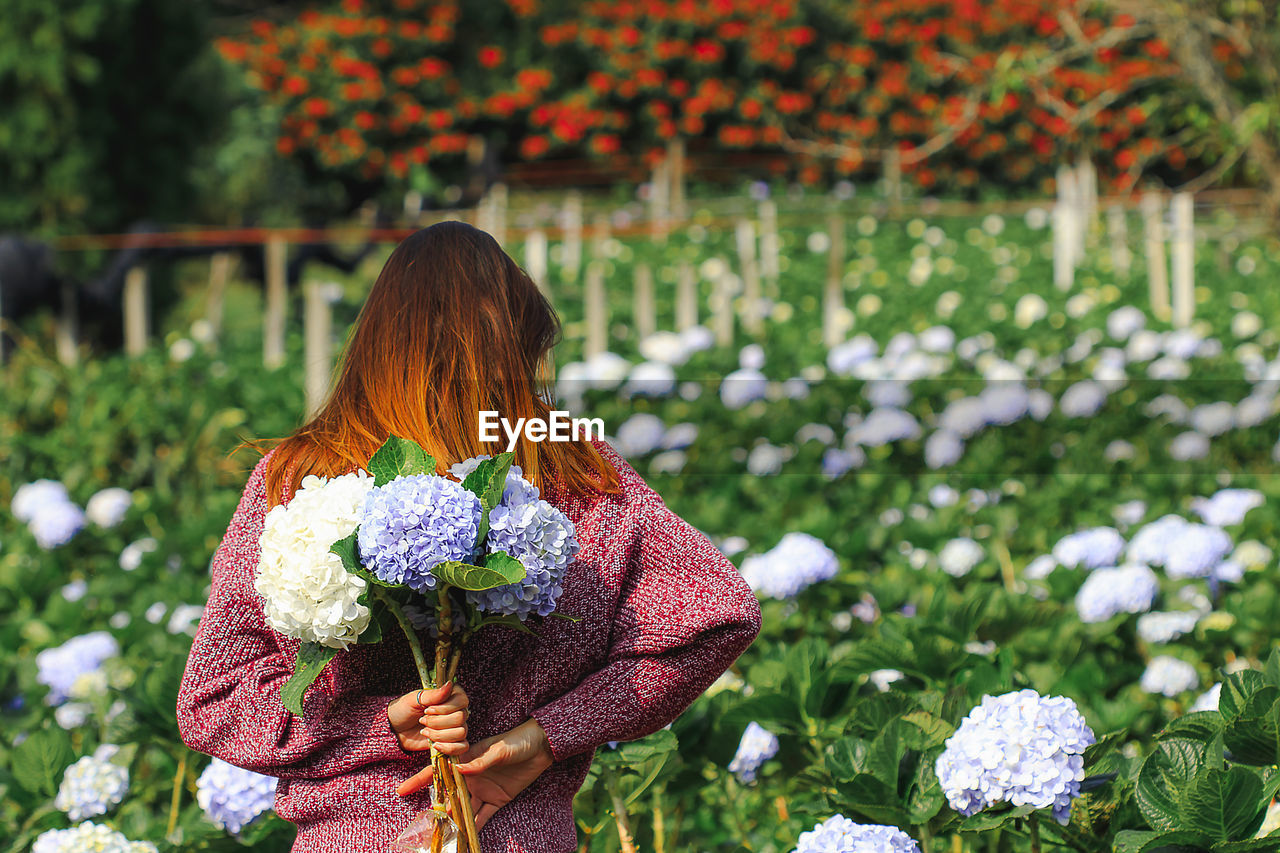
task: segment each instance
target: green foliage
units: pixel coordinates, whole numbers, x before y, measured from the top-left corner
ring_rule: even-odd
[[[286,681],[281,690],[281,700],[287,710],[299,716],[303,716],[303,695],[319,676],[325,667],[341,650],[312,642],[300,643],[294,674]]]

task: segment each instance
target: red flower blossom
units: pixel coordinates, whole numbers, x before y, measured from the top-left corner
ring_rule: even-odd
[[[502,62],[504,57],[504,51],[499,47],[490,45],[482,47],[478,50],[477,58],[480,65],[486,68],[494,68]]]
[[[520,147],[520,153],[523,158],[528,159],[535,159],[541,156],[547,152],[550,146],[549,142],[545,136],[538,135],[536,136],[529,136],[522,140]]]

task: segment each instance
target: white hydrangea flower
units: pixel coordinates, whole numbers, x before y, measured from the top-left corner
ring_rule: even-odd
[[[102,528],[110,528],[120,523],[125,516],[133,501],[132,493],[125,489],[113,487],[100,490],[90,497],[85,508],[85,514],[92,523]]]
[[[1153,694],[1160,694],[1172,698],[1197,687],[1200,681],[1195,669],[1190,663],[1168,655],[1161,655],[1152,659],[1141,678],[1140,685],[1143,691]]]
[[[70,820],[77,821],[105,813],[121,802],[129,786],[129,773],[126,767],[114,763],[110,760],[118,751],[118,746],[103,743],[92,755],[80,758],[66,769],[55,800],[55,807],[67,813]]]
[[[938,554],[939,565],[942,570],[953,577],[960,577],[966,575],[977,565],[981,562],[985,555],[981,545],[968,537],[960,537],[949,541],[941,548]]]
[[[373,486],[374,480],[364,470],[330,479],[308,475],[289,504],[274,506],[265,519],[255,588],[264,599],[266,620],[276,631],[304,642],[315,642],[330,648],[347,649],[368,626],[370,609],[356,600],[365,590],[367,581],[346,571],[339,557],[329,550],[332,544],[349,536],[358,527],[365,498]]]
[[[37,837],[31,848],[31,853],[85,853],[89,851],[96,853],[157,853],[157,847],[153,842],[131,841],[118,831],[91,821],[86,821],[72,828],[47,830]]]

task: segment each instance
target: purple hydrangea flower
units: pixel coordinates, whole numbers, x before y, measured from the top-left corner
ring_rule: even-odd
[[[273,807],[277,784],[277,778],[240,768],[215,757],[197,779],[197,803],[215,825],[237,835],[242,829],[256,818]]]
[[[60,705],[70,697],[75,684],[81,677],[98,673],[103,662],[119,655],[119,646],[114,637],[106,631],[94,631],[71,639],[59,646],[41,651],[36,655],[37,681],[49,687],[49,693],[46,701],[51,705]]]
[[[740,781],[745,784],[755,780],[757,771],[765,761],[773,757],[779,750],[779,741],[775,735],[752,720],[745,729],[735,754],[728,766],[729,770],[737,775]]]
[[[1170,542],[1189,522],[1180,516],[1167,514],[1139,529],[1128,544],[1126,555],[1128,559],[1154,566],[1163,566],[1166,562]]]
[[[936,774],[952,808],[966,817],[1001,802],[1044,808],[1052,807],[1055,819],[1064,826],[1069,820],[1072,799],[1078,795],[1083,773],[1083,752],[1096,738],[1071,699],[1064,697],[1042,697],[1033,690],[1027,689],[996,696],[985,696],[948,739],[936,763]]]
[[[1157,577],[1151,569],[1143,565],[1135,564],[1118,567],[1100,568],[1090,574],[1078,592],[1075,601],[1077,611],[1082,622],[1089,623],[1103,622],[1120,613],[1141,613],[1150,609],[1159,590]]]
[[[747,556],[742,562],[741,572],[751,588],[768,597],[779,599],[791,598],[813,583],[833,577],[838,569],[838,561],[834,552],[814,536],[801,532],[791,532],[784,535],[778,543],[767,552]]]
[[[749,368],[741,368],[725,375],[720,388],[720,397],[725,408],[736,410],[764,397],[768,386],[767,378],[758,370]]]
[[[512,465],[509,469],[502,499],[489,513],[490,528],[485,541],[486,551],[504,552],[520,561],[526,569],[525,580],[482,591],[467,591],[467,599],[482,611],[516,616],[523,620],[533,613],[543,617],[553,612],[562,590],[561,583],[568,565],[576,558],[579,548],[573,523],[558,509],[540,497],[538,488],[523,477],[521,467]]]
[[[858,824],[840,814],[836,814],[799,835],[794,853],[886,853],[920,853],[917,842],[901,830],[894,826]]]
[[[863,421],[852,429],[845,439],[853,443],[870,446],[881,446],[895,441],[919,438],[922,432],[920,425],[911,414],[901,409],[888,407],[873,409]]]
[[[1232,550],[1233,544],[1229,535],[1219,527],[1186,522],[1168,542],[1164,565],[1168,577],[1177,579],[1209,577]]]
[[[433,474],[402,476],[368,491],[356,540],[362,562],[377,577],[387,583],[406,585],[419,592],[436,589],[436,577],[430,573],[433,567],[447,561],[470,561],[474,552],[482,506],[475,494],[453,481]]]

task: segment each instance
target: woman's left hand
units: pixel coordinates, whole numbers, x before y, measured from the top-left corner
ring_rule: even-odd
[[[449,681],[440,687],[417,690],[405,694],[388,706],[387,715],[393,730],[406,750],[427,750],[434,744],[437,750],[443,754],[459,756],[469,748],[467,737],[468,697],[461,686]]]
[[[466,778],[477,829],[481,828],[498,809],[513,799],[554,762],[546,734],[537,721],[531,718],[508,732],[481,740],[463,756],[457,768]],[[406,796],[432,783],[433,767],[429,766],[402,783],[396,790],[402,796]]]

